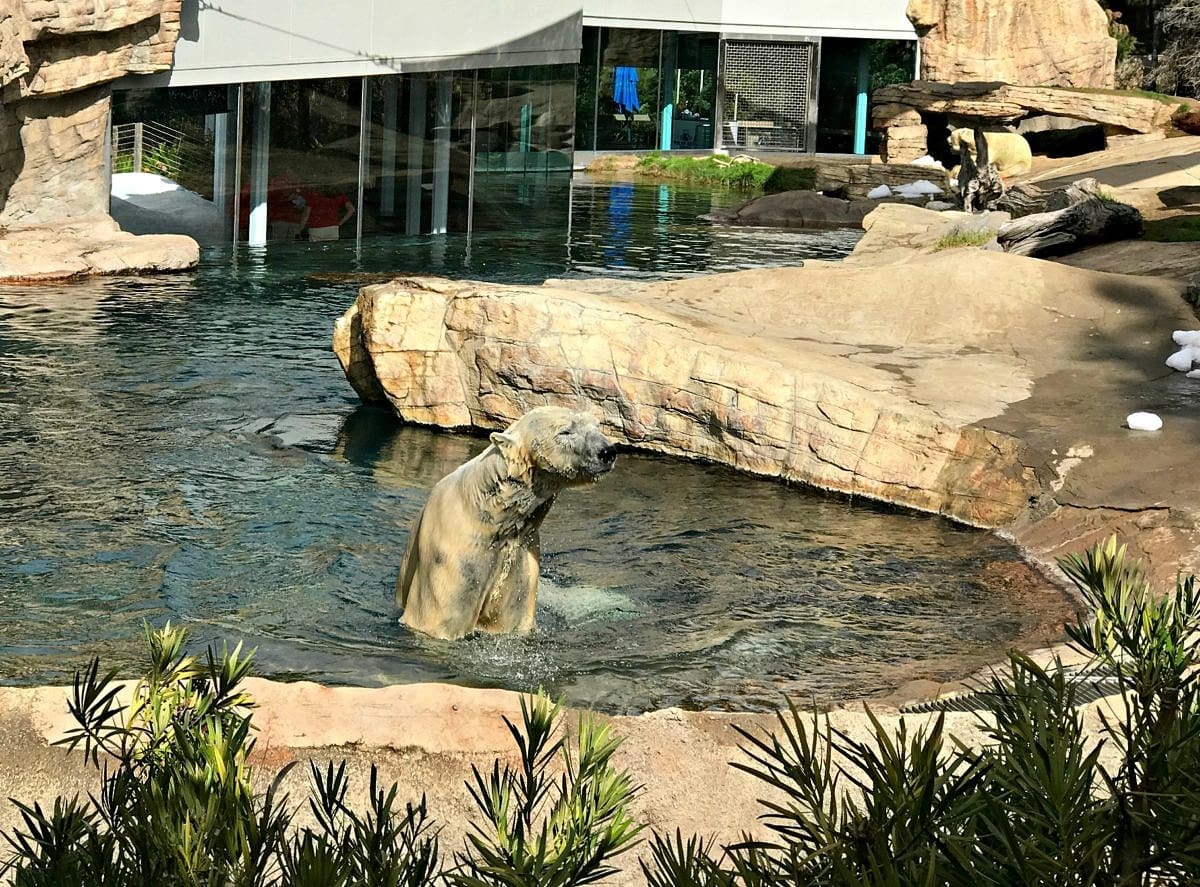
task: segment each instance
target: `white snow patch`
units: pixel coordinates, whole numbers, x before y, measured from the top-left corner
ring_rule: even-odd
[[[174,233],[191,236],[201,244],[221,242],[225,237],[225,217],[213,202],[167,178],[149,173],[119,173],[112,176],[110,212],[123,230],[136,234]]]
[[[934,159],[931,155],[926,155],[910,162],[911,165],[927,166],[939,169],[944,169],[944,166],[941,161]]]
[[[1126,421],[1127,426],[1132,430],[1149,431],[1156,431],[1162,428],[1163,423],[1161,418],[1157,415],[1149,412],[1143,412],[1139,411],[1128,415]]]
[[[927,196],[928,195],[938,195],[943,193],[943,189],[929,180],[919,180],[917,181],[896,186],[893,190],[894,193],[906,198]]]
[[[892,196],[892,190],[887,184],[881,184],[867,193],[867,197],[870,199],[882,199]]]

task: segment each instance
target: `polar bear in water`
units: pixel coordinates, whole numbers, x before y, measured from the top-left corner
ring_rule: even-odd
[[[437,483],[413,526],[399,573],[395,603],[403,608],[402,623],[414,629],[439,638],[457,639],[477,629],[495,633],[528,632],[534,625],[540,561],[539,527],[561,489],[593,483],[613,469],[617,448],[602,434],[598,422],[589,414],[550,406],[532,409],[502,432],[491,434],[491,446]]]

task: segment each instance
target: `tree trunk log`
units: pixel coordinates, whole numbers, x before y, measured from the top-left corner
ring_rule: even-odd
[[[1139,236],[1142,232],[1142,217],[1137,209],[1126,204],[1091,196],[1063,209],[1032,214],[1007,223],[1000,228],[997,236],[999,243],[1006,252],[1028,256],[1051,256],[1069,253],[1088,245]]]
[[[1101,197],[1104,189],[1095,178],[1085,178],[1076,181],[1065,187],[1047,190],[1033,184],[1018,184],[1007,190],[994,208],[1008,212],[1014,219],[1038,213],[1060,210],[1094,197]]]

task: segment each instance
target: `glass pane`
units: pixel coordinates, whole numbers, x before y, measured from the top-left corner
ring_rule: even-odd
[[[598,104],[596,144],[598,150],[654,149],[658,147],[659,77],[661,32],[656,30],[616,29],[605,28],[601,36],[601,62],[598,86]]]
[[[672,99],[671,149],[710,149],[714,146],[713,133],[714,109],[716,102],[718,37],[714,35],[680,33],[664,38],[664,76],[670,73],[666,70],[667,47],[668,41],[673,42],[676,62]]]
[[[138,89],[113,93],[111,213],[124,230],[134,233],[177,233],[189,235],[203,244],[218,243],[230,238],[230,211],[235,115],[227,86]]]
[[[579,150],[590,151],[595,149],[595,137],[597,117],[597,78],[598,74],[597,57],[599,49],[600,29],[596,27],[583,27],[583,44],[577,72],[575,125],[576,138],[575,145]]]
[[[271,85],[267,202],[268,239],[275,240],[296,240],[326,241],[355,236],[356,225],[353,219],[356,210],[362,77],[278,82]],[[243,195],[250,197],[248,182]]]
[[[474,230],[553,226],[564,227],[567,222],[572,156],[572,130],[576,104],[574,94],[576,76],[573,65],[557,65],[480,71],[477,103]]]

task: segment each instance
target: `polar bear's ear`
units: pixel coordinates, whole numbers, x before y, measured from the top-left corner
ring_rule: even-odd
[[[495,432],[490,435],[490,442],[495,445],[505,460],[509,476],[515,479],[523,479],[527,480],[533,466],[528,450],[517,437],[507,432]]]

